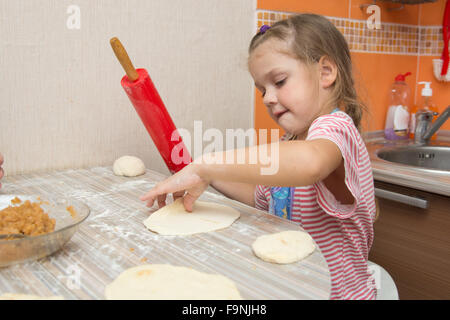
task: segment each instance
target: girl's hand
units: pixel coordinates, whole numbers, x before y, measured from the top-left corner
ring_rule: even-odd
[[[2,170],[2,165],[4,161],[2,154],[0,154],[0,179],[3,177],[4,173],[3,168]],[[0,186],[1,188],[1,184],[0,182]]]
[[[200,165],[192,163],[187,166],[175,174],[165,180],[160,182],[146,194],[140,197],[140,200],[147,201],[147,207],[153,206],[155,200],[157,199],[160,208],[165,205],[166,197],[168,193],[174,193],[174,200],[184,195],[184,199],[183,200],[185,209],[189,212],[192,212],[194,203],[207,188],[210,182],[200,174]]]

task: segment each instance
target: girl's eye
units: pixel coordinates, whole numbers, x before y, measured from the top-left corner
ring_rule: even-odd
[[[286,78],[277,82],[276,83],[277,86],[282,86],[285,82]]]

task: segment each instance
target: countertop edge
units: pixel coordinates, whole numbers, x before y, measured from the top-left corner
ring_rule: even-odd
[[[446,186],[442,185],[437,186],[436,182],[431,181],[431,182],[423,178],[419,179],[413,176],[405,176],[400,174],[396,174],[389,171],[377,168],[372,168],[374,180],[379,181],[385,182],[393,184],[433,193],[445,196],[450,196],[450,185]]]

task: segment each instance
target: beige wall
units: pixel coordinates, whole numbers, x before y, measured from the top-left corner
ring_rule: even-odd
[[[5,169],[8,175],[20,173],[109,165],[118,157],[126,154],[141,157],[148,168],[169,174],[153,143],[120,85],[120,80],[124,74],[109,45],[109,39],[116,35],[126,47],[136,67],[143,67],[148,70],[177,127],[192,130],[194,120],[202,120],[204,128],[253,128],[253,92],[252,81],[246,69],[246,49],[254,30],[255,0],[35,0],[0,0],[0,151],[5,157]],[[81,10],[81,30],[71,30],[66,27],[68,5],[78,5]]]

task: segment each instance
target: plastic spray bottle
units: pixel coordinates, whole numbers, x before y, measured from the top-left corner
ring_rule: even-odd
[[[401,140],[409,138],[409,132],[410,112],[409,107],[410,105],[411,91],[405,80],[406,76],[412,75],[410,71],[405,74],[401,74],[397,75],[390,91],[390,103],[386,117],[385,130],[385,138],[389,140]]]

